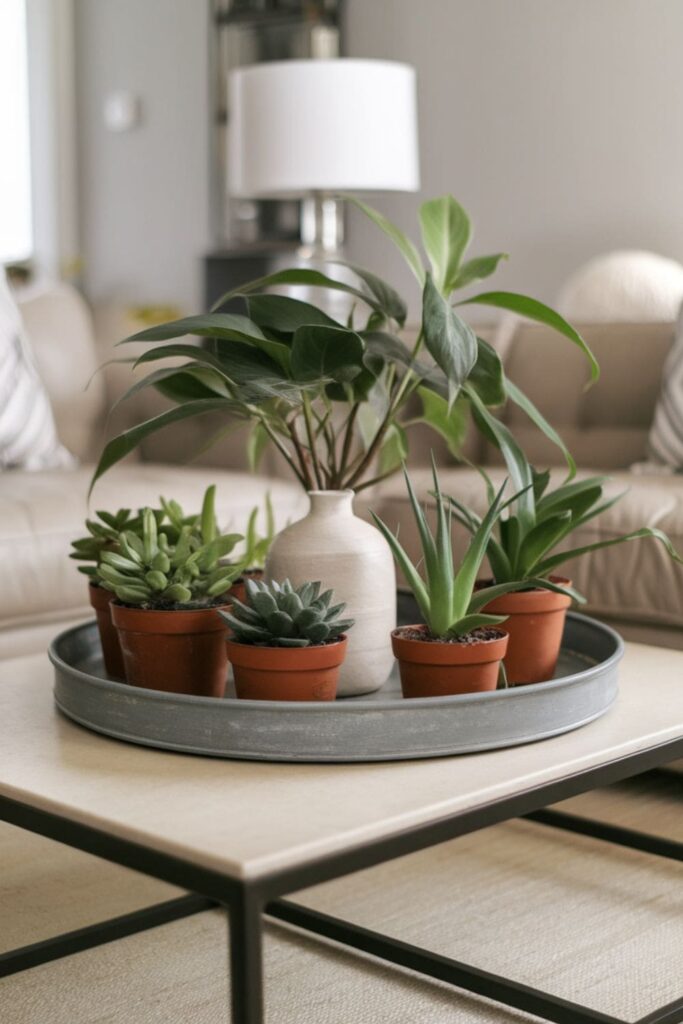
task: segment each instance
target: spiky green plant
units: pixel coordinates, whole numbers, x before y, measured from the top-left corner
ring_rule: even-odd
[[[567,593],[573,593],[546,580],[513,581],[494,586],[477,588],[477,579],[493,527],[507,503],[503,502],[504,483],[491,501],[488,511],[474,531],[467,551],[459,567],[454,564],[451,537],[451,510],[442,493],[433,457],[432,467],[437,513],[436,536],[432,532],[405,468],[404,473],[411,504],[420,537],[423,556],[424,578],[419,573],[397,538],[380,518],[372,513],[375,522],[389,543],[397,563],[403,572],[432,636],[438,638],[460,636],[480,627],[497,625],[505,621],[505,617],[482,613],[482,609],[491,601],[504,594],[532,586]]]
[[[248,570],[264,568],[265,562],[276,533],[274,514],[270,492],[266,492],[264,506],[265,534],[261,535],[258,530],[258,518],[260,509],[258,505],[252,509],[249,516],[245,533],[245,551],[243,561]]]
[[[238,534],[217,535],[214,510],[215,489],[209,488],[206,493],[198,530],[195,525],[182,525],[176,545],[171,545],[166,534],[159,530],[154,512],[150,507],[143,510],[141,536],[132,531],[123,531],[118,535],[119,551],[103,551],[97,574],[101,585],[113,592],[121,602],[151,608],[157,608],[178,604],[191,607],[208,606],[227,590],[243,568],[243,563],[228,565],[220,563],[243,538]]]
[[[320,594],[321,582],[307,582],[295,589],[288,579],[280,583],[273,581],[269,583],[246,579],[247,604],[234,599],[232,612],[220,612],[238,642],[251,645],[291,647],[304,647],[336,640],[352,627],[354,620],[339,618],[346,607],[345,603],[332,604],[333,590],[328,590]]]
[[[78,571],[88,576],[93,582],[97,582],[97,567],[104,551],[119,551],[119,534],[124,530],[138,531],[141,526],[141,517],[139,511],[133,514],[130,509],[124,508],[112,513],[102,510],[95,511],[96,518],[84,520],[88,534],[71,542],[72,550],[69,557],[84,564],[78,566]]]
[[[576,468],[571,459],[570,472],[559,486],[550,487],[550,471],[538,472],[532,465],[508,428],[479,403],[476,413],[482,432],[500,450],[517,493],[497,521],[487,543],[487,556],[496,584],[524,580],[529,588],[534,578],[546,577],[568,561],[594,551],[640,539],[652,539],[661,544],[669,557],[680,564],[683,560],[666,534],[658,528],[645,526],[621,535],[613,536],[576,547],[570,547],[569,542],[573,533],[613,506],[624,496],[624,491],[608,498],[604,491],[610,477],[594,476],[578,480],[574,478]],[[446,497],[454,516],[472,535],[479,528],[482,518],[455,497]],[[487,473],[481,467],[479,471],[485,482],[489,502],[493,500],[495,489]]]

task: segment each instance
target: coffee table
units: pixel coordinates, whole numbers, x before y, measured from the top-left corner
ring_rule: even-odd
[[[621,693],[614,707],[602,718],[577,731],[535,744],[480,754],[417,762],[339,765],[282,764],[224,761],[150,750],[97,736],[63,718],[52,705],[52,671],[45,655],[0,662],[0,819],[189,890],[193,894],[0,956],[0,975],[20,970],[219,904],[226,908],[230,928],[231,1018],[234,1024],[262,1024],[262,925],[265,914],[380,958],[560,1024],[621,1024],[608,1015],[298,905],[281,897],[309,886],[360,870],[521,815],[553,827],[567,829],[660,856],[683,860],[683,844],[547,809],[549,804],[654,768],[683,755],[683,653],[629,644],[621,669]],[[683,999],[643,1018],[642,1024],[670,1024],[683,1019]]]

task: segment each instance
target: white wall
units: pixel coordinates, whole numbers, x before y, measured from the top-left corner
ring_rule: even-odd
[[[476,228],[475,247],[481,252],[507,250],[513,257],[496,278],[505,287],[524,289],[551,302],[565,276],[592,255],[618,247],[647,248],[683,260],[683,0],[348,0],[346,51],[355,56],[377,56],[408,61],[418,70],[423,198],[452,191],[472,215]],[[351,256],[413,287],[399,260],[371,228],[354,217],[350,233]],[[383,210],[407,228],[414,229],[416,197],[394,196],[377,199]]]
[[[209,245],[208,176],[209,133],[207,50],[209,5],[201,0],[77,0],[76,10],[81,200],[81,229],[85,262],[84,281],[88,298],[97,303],[117,300],[145,303],[175,302],[191,311],[197,306],[201,292],[199,259]],[[102,111],[105,98],[111,89],[130,89],[142,99],[142,125],[129,133],[112,133],[104,127]]]
[[[452,191],[474,216],[477,251],[509,250],[513,260],[500,272],[499,283],[552,300],[564,277],[591,255],[620,246],[646,247],[683,260],[683,0],[347,0],[346,48],[349,55],[397,58],[415,64],[419,74],[423,197]],[[120,295],[137,302],[176,301],[190,309],[200,303],[200,255],[209,247],[207,34],[208,0],[76,0],[82,225],[88,297],[98,301]],[[350,232],[350,255],[412,289],[412,280],[382,238],[354,215]],[[102,105],[107,91],[121,86],[141,93],[144,125],[130,134],[112,135],[102,125]],[[383,196],[375,202],[412,231],[418,196]]]

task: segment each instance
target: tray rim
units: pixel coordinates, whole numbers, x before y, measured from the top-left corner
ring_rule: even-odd
[[[604,634],[614,642],[615,649],[609,657],[583,670],[544,682],[492,691],[435,697],[400,699],[367,700],[352,697],[326,702],[253,701],[230,697],[224,698],[206,697],[189,694],[179,694],[139,687],[94,675],[77,668],[62,658],[56,648],[71,635],[96,626],[96,619],[89,619],[57,634],[48,646],[48,657],[53,666],[61,671],[66,671],[95,688],[123,695],[135,694],[151,703],[177,703],[205,707],[215,707],[218,700],[226,707],[237,703],[243,710],[257,709],[261,712],[271,711],[275,713],[292,710],[322,713],[361,713],[371,711],[409,711],[425,707],[434,708],[509,699],[519,700],[536,694],[587,682],[592,675],[601,673],[620,662],[625,652],[625,641],[615,629],[597,619],[574,611],[568,611],[568,617]]]

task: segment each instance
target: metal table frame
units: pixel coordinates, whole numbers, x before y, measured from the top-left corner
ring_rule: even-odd
[[[241,881],[76,822],[0,795],[0,820],[190,891],[187,895],[0,955],[1,977],[218,906],[225,907],[230,924],[231,1024],[263,1024],[262,940],[264,916],[271,917],[369,955],[559,1024],[627,1024],[620,1019],[308,908],[281,898],[307,887],[365,869],[517,817],[679,861],[683,860],[682,843],[544,808],[551,804],[644,772],[683,756],[683,737],[447,817],[266,876]],[[683,1020],[683,998],[651,1012],[634,1024],[675,1024]]]

